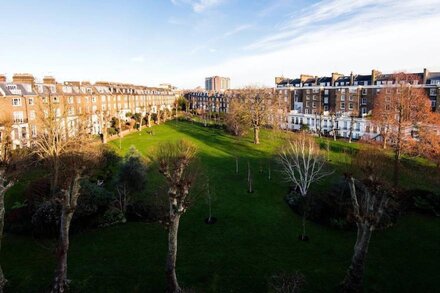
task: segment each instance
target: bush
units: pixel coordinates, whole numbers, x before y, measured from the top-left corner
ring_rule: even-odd
[[[33,227],[33,232],[38,235],[53,236],[57,235],[60,216],[60,206],[56,204],[52,201],[46,201],[40,204],[35,212],[32,216],[31,222]]]
[[[298,272],[293,273],[280,273],[275,275],[271,277],[270,284],[270,289],[272,289],[272,292],[283,293],[293,293],[300,292],[303,287],[306,283],[304,275]]]
[[[286,201],[293,211],[302,216],[306,208],[307,219],[320,224],[328,225],[340,229],[345,229],[354,227],[354,219],[351,217],[352,213],[352,206],[350,193],[347,184],[343,179],[336,183],[326,192],[314,193],[309,194],[308,198],[306,203],[301,195],[293,190],[286,196]],[[395,199],[390,199],[387,210],[384,214],[378,229],[383,229],[395,224],[401,212],[401,207]]]
[[[107,127],[107,131],[108,135],[113,136],[118,134],[118,133],[117,129],[116,129],[112,127],[108,128]]]
[[[415,190],[410,190],[406,193],[411,197],[412,208],[419,212],[431,214],[436,216],[440,216],[440,195],[437,195],[429,191],[417,189]]]
[[[114,207],[110,207],[103,215],[100,219],[99,221],[99,225],[100,227],[104,227],[117,224],[120,223],[125,222],[125,218],[123,214],[120,209]]]

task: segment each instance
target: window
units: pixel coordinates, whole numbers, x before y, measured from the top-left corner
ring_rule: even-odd
[[[329,109],[330,108],[326,105],[324,105],[324,111],[328,111]]]
[[[345,101],[345,95],[341,95],[341,101]]]
[[[306,107],[310,107],[310,102],[307,101],[306,103]]]
[[[363,107],[361,109],[361,113],[364,115],[368,114],[367,113],[367,108]]]
[[[327,95],[329,94],[329,90],[324,90],[324,94]]]
[[[54,96],[53,99],[54,104],[55,103],[59,103],[59,101],[58,97]]]
[[[23,112],[13,112],[14,122],[19,123],[23,123],[24,119],[23,116]]]
[[[316,102],[313,102],[312,105],[313,108],[316,108]]]
[[[29,105],[34,105],[34,98],[30,98],[28,99]]]
[[[367,103],[367,99],[366,98],[362,98],[361,100],[361,104],[364,105],[368,104]]]
[[[435,96],[436,94],[436,89],[430,89],[430,96]]]
[[[37,129],[35,125],[32,125],[31,127],[31,131],[32,137],[36,137],[37,135]]]
[[[317,96],[315,95],[313,95],[313,100],[316,100],[317,98]]]
[[[73,104],[74,99],[73,98],[71,95],[68,99],[68,102],[69,104]]]
[[[328,104],[329,100],[328,96],[327,98],[326,96],[324,99],[324,104]]]
[[[92,98],[92,102],[95,103],[96,101],[96,97],[94,95]]]
[[[306,108],[304,111],[305,114],[309,114],[309,109]]]
[[[35,111],[33,110],[31,110],[29,114],[30,120],[34,120],[36,117]]]
[[[15,106],[21,106],[21,98],[13,98],[12,101],[12,105]]]
[[[353,110],[353,103],[349,103],[349,110]]]
[[[353,101],[353,96],[351,94],[349,97],[350,102],[351,101]]]
[[[345,109],[345,102],[341,102],[340,108],[343,109]]]

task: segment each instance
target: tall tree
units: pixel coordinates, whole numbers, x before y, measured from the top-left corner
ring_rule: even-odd
[[[278,103],[278,95],[274,94],[273,89],[263,89],[248,87],[238,92],[238,100],[244,102],[245,108],[245,113],[248,121],[253,129],[254,144],[260,144],[260,128],[266,125],[273,124],[271,125],[278,124],[278,118],[276,117],[278,113],[277,109]]]
[[[290,139],[282,148],[278,156],[278,160],[281,165],[281,171],[284,175],[285,179],[292,184],[294,189],[298,190],[304,201],[306,202],[309,195],[309,186],[334,172],[325,170],[325,158],[321,152],[319,147],[313,139],[303,132]],[[304,208],[302,226],[303,224],[302,239],[304,239],[306,235],[305,229],[306,215],[306,208]]]
[[[72,139],[66,147],[66,151],[60,157],[61,174],[60,179],[60,190],[56,195],[56,200],[59,204],[61,208],[61,213],[59,227],[59,239],[56,253],[57,261],[51,292],[57,293],[60,292],[65,292],[68,288],[67,270],[68,266],[67,260],[70,243],[70,237],[69,237],[71,222],[77,207],[78,199],[82,193],[80,193],[82,181],[86,179],[90,171],[101,159],[101,149],[97,141],[88,136],[81,136],[81,139]]]
[[[226,127],[229,132],[236,136],[241,136],[245,134],[247,129],[251,126],[249,122],[248,117],[244,103],[236,99],[231,99],[229,106],[229,110],[225,118]]]
[[[432,113],[430,119],[424,125],[420,125],[418,131],[417,135],[417,139],[413,143],[414,155],[421,155],[436,164],[437,168],[440,168],[440,113]]]
[[[372,233],[377,227],[381,221],[383,216],[386,212],[387,207],[392,194],[391,190],[386,186],[383,173],[387,168],[387,158],[381,153],[374,149],[367,149],[358,153],[352,161],[353,169],[357,176],[354,173],[346,174],[346,180],[348,184],[350,192],[352,207],[352,215],[357,227],[357,236],[351,263],[342,284],[342,288],[343,292],[362,292],[362,283],[367,253]]]
[[[381,129],[382,138],[385,146],[389,143],[393,149],[394,155],[394,184],[398,186],[400,167],[400,161],[402,154],[408,151],[411,143],[413,132],[421,125],[427,123],[431,113],[431,105],[424,89],[416,85],[419,83],[419,77],[415,75],[403,73],[397,73],[392,76],[395,84],[383,88],[375,100],[372,118],[375,125]]]
[[[10,159],[8,157],[12,148],[12,134],[14,121],[9,116],[10,113],[1,113],[0,116],[0,163],[2,162],[6,162]]]
[[[157,157],[159,164],[159,171],[165,178],[168,184],[168,193],[169,209],[167,225],[168,225],[168,250],[166,264],[167,292],[182,292],[178,282],[176,272],[177,243],[180,218],[186,211],[190,203],[190,190],[193,184],[195,177],[195,173],[192,167],[196,157],[197,150],[195,146],[183,140],[175,142],[168,142],[160,145],[157,152]]]
[[[1,249],[2,239],[3,235],[4,221],[5,212],[4,199],[6,192],[14,185],[14,181],[12,180],[8,180],[6,177],[5,172],[5,168],[0,168],[0,251]],[[3,292],[3,288],[7,281],[5,278],[0,263],[0,292]]]

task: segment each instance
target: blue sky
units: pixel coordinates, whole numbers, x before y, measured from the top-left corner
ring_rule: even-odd
[[[205,76],[216,75],[230,76],[234,87],[255,84],[272,86],[274,75],[294,76],[304,73],[322,75],[337,71],[347,73],[351,71],[367,74],[373,68],[391,72],[399,70],[420,71],[425,67],[440,71],[440,0],[318,0],[314,1],[294,0],[260,0],[250,1],[228,0],[128,0],[124,1],[60,0],[35,0],[9,1],[1,0],[2,14],[0,18],[2,44],[0,48],[0,72],[10,76],[15,72],[29,72],[40,77],[47,74],[53,75],[59,80],[107,80],[152,85],[168,82],[187,89],[203,84]]]

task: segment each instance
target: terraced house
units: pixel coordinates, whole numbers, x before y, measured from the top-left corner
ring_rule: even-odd
[[[51,106],[58,117],[63,120],[68,129],[72,126],[80,115],[87,117],[90,133],[95,134],[102,134],[103,122],[107,123],[113,116],[125,120],[129,119],[127,113],[140,113],[144,115],[148,113],[156,113],[166,109],[171,110],[176,99],[174,91],[170,89],[109,82],[97,82],[93,84],[86,82],[79,82],[75,81],[59,83],[52,77],[44,77],[40,83],[31,74],[13,74],[12,82],[8,82],[4,75],[0,75],[0,141],[5,140],[9,135],[12,142],[12,148],[18,148],[31,145],[32,139],[36,137],[39,131],[39,121],[47,115]]]
[[[299,78],[292,79],[281,77],[275,77],[276,88],[290,100],[290,112],[288,116],[288,128],[292,130],[298,130],[302,127],[306,127],[313,131],[320,131],[325,134],[334,131],[341,137],[349,137],[351,133],[353,139],[366,138],[377,138],[380,130],[372,124],[368,118],[372,114],[375,98],[381,90],[398,90],[398,83],[395,79],[394,74],[384,74],[376,70],[372,70],[371,75],[356,75],[352,73],[349,76],[333,72],[331,76],[321,77],[301,74]],[[421,73],[407,73],[417,77],[410,86],[423,88],[430,99],[433,111],[440,111],[440,72],[430,72],[426,69]]]

